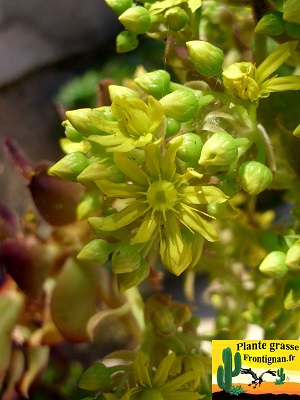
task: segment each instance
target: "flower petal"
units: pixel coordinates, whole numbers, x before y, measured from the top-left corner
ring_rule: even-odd
[[[164,385],[167,380],[170,370],[173,364],[176,357],[176,356],[175,352],[172,352],[164,358],[162,360],[160,363],[153,379],[153,385],[156,387],[160,387]]]
[[[289,90],[300,90],[300,76],[288,76],[284,77],[278,77],[272,78],[263,83],[261,87],[261,91],[266,90],[269,92],[277,92]]]
[[[133,184],[121,183],[115,183],[108,180],[97,180],[96,183],[97,185],[100,189],[107,197],[126,198],[134,198],[138,197],[138,193],[144,190],[142,189],[145,189],[141,186]]]
[[[164,110],[162,106],[158,100],[151,96],[149,96],[148,101],[148,115],[150,119],[152,122],[152,124],[150,128],[150,132],[154,132],[156,130],[163,120],[165,116]]]
[[[92,217],[88,218],[88,222],[92,228],[92,229],[106,231],[113,231],[121,228],[133,222],[147,211],[148,206],[143,204],[139,201],[135,201],[126,207],[122,210],[113,214],[103,218],[101,217]]]
[[[183,400],[181,399],[188,400],[199,400],[207,396],[203,395],[202,395],[196,392],[180,391],[173,391],[167,392],[163,391],[163,396],[164,400]]]
[[[170,381],[164,384],[163,391],[166,392],[171,391],[175,391],[179,389],[186,384],[191,381],[196,380],[198,379],[198,375],[197,377],[198,371],[189,371],[182,374]],[[183,392],[186,393],[186,391]]]
[[[187,203],[198,204],[217,203],[221,203],[225,202],[228,198],[221,190],[213,186],[186,186],[180,188],[180,194],[183,201]]]
[[[130,244],[143,243],[147,242],[151,240],[152,236],[159,225],[159,221],[157,216],[155,215],[158,213],[153,213],[150,211],[148,211],[143,220],[142,223],[139,228],[137,233],[131,240]]]
[[[182,210],[179,215],[180,220],[189,228],[199,233],[203,236],[209,241],[217,241],[218,237],[217,233],[215,229],[211,223],[200,216],[188,206],[182,203],[180,205]]]
[[[133,366],[134,376],[141,386],[147,386],[151,387],[152,386],[150,377],[146,358],[143,352],[139,351],[133,363]]]
[[[183,142],[183,138],[176,138],[170,146],[166,151],[164,155],[161,163],[161,167],[162,177],[167,180],[172,180],[173,177],[176,171],[175,159],[177,151]]]
[[[145,161],[146,169],[153,180],[158,180],[160,176],[160,165],[159,161],[161,160],[161,154],[159,146],[157,143],[150,143],[146,146],[145,151]]]
[[[292,53],[296,48],[298,44],[298,41],[291,41],[285,43],[281,45],[266,58],[259,66],[256,71],[256,81],[259,86],[263,83],[263,81],[267,78],[273,73],[289,58]]]
[[[141,185],[147,185],[147,176],[143,170],[131,159],[126,155],[122,153],[116,153],[114,157],[114,160],[117,167],[127,176],[135,182],[139,183]]]
[[[97,143],[103,146],[115,146],[121,144],[126,139],[122,136],[124,135],[119,134],[119,135],[114,134],[112,135],[90,135],[88,138],[89,141]]]

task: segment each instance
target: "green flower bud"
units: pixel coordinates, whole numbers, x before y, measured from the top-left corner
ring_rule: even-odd
[[[167,25],[168,29],[175,31],[178,31],[184,28],[189,20],[189,16],[188,15],[182,8],[178,7],[173,7],[166,11],[165,16],[165,17],[167,21]]]
[[[76,153],[71,153],[65,156],[48,170],[49,174],[52,175],[58,176],[63,179],[69,181],[76,181],[78,175],[89,165],[89,161],[83,153],[79,152],[74,152]]]
[[[126,10],[118,19],[123,24],[126,29],[137,34],[141,34],[146,33],[150,26],[150,14],[148,10],[141,6],[136,6]]]
[[[198,162],[202,149],[203,145],[201,140],[199,136],[194,133],[186,133],[180,136],[184,139],[181,145],[177,151],[177,154],[178,158],[187,163],[190,165],[194,165]]]
[[[166,120],[166,133],[165,135],[167,138],[175,135],[179,132],[181,127],[181,123],[173,118],[169,117],[167,117]]]
[[[205,76],[211,76],[222,72],[222,65],[224,61],[224,55],[222,50],[205,41],[194,40],[186,43],[188,51],[194,66],[198,72]]]
[[[271,170],[263,164],[259,162],[255,161],[249,161],[244,163],[243,163],[239,170],[238,175],[241,186],[244,191],[251,195],[256,195],[267,189],[273,180],[273,176]]]
[[[88,108],[82,108],[84,109],[73,110],[67,111],[66,114],[67,119],[68,119],[73,127],[84,136],[88,136],[92,134],[98,134],[102,132],[94,126],[91,122],[89,117],[95,112],[92,109]]]
[[[82,248],[82,249],[77,256],[78,259],[85,262],[101,264],[105,263],[108,259],[110,252],[111,254],[111,249],[109,245],[104,240],[100,239],[94,239]]]
[[[132,0],[105,0],[105,1],[108,6],[113,12],[119,16],[123,13],[128,9],[133,6],[133,4]]]
[[[283,33],[285,29],[286,23],[283,19],[283,15],[281,12],[277,11],[273,11],[266,13],[259,21],[255,28],[255,33],[268,35],[277,36]]]
[[[224,132],[216,132],[204,143],[200,158],[198,162],[200,165],[211,166],[228,166],[232,164],[236,159],[238,155],[238,148],[235,139],[230,135]]]
[[[76,214],[77,220],[83,220],[94,215],[97,210],[99,210],[103,203],[102,199],[98,192],[87,192],[81,197],[80,202],[77,207],[76,210]]]
[[[219,219],[226,218],[232,218],[238,215],[238,211],[234,209],[231,205],[229,201],[225,201],[224,203],[209,203],[207,207],[207,210],[208,214],[214,217]]]
[[[166,115],[175,119],[181,122],[186,122],[193,118],[197,115],[198,109],[198,100],[195,94],[190,90],[180,90],[180,89],[172,92],[165,96],[161,99],[159,101],[163,107]]]
[[[92,162],[88,167],[83,170],[77,177],[77,181],[86,186],[92,188],[96,188],[97,181],[102,180],[109,180],[113,182],[122,182],[124,176],[122,172],[118,169],[114,162],[112,158],[103,158],[103,159]]]
[[[126,244],[122,244],[117,248],[113,254],[112,259],[112,269],[115,274],[126,273],[131,272],[139,268],[141,261],[141,256],[139,252],[135,246],[130,245]]]
[[[90,391],[96,391],[103,390],[109,385],[111,378],[112,373],[111,369],[105,366],[104,364],[97,362],[88,368],[83,374],[80,379],[78,386],[82,389]]]
[[[148,277],[150,270],[149,266],[145,260],[142,260],[140,264],[139,268],[138,268],[131,272],[125,273],[121,273],[117,275],[118,281],[118,285],[120,292],[126,291],[127,290],[132,287],[136,286]]]
[[[298,240],[290,247],[286,255],[286,264],[290,270],[299,270],[300,268],[300,240]]]
[[[70,141],[79,143],[80,142],[84,139],[84,136],[75,129],[68,120],[65,120],[62,124],[65,128],[65,134],[66,136]]]
[[[295,39],[300,39],[300,23],[296,23],[288,22],[286,25],[286,33],[291,37]]]
[[[296,277],[291,279],[286,283],[285,291],[286,289],[286,296],[284,300],[284,308],[289,310],[290,309],[296,308],[300,306],[300,277]]]
[[[168,308],[161,305],[159,309],[155,310],[151,313],[150,319],[155,331],[159,336],[163,336],[172,334],[175,330],[176,328],[174,322],[174,318],[172,313]]]
[[[288,0],[284,3],[283,12],[283,19],[286,21],[300,24],[300,4],[299,0]]]
[[[285,263],[286,257],[285,253],[284,253],[280,251],[273,251],[270,253],[264,258],[259,267],[259,270],[266,275],[278,278],[283,276],[287,273],[288,269]]]
[[[114,85],[110,85],[109,88],[109,93],[111,101],[113,101],[116,96],[120,96],[131,97],[140,98],[139,93],[132,89],[122,86]]]
[[[164,96],[170,92],[170,75],[167,71],[161,70],[155,70],[157,71],[150,72],[136,78],[135,81],[147,94],[151,95],[156,98],[160,98]]]
[[[135,50],[138,46],[139,42],[136,33],[129,31],[122,31],[117,35],[116,42],[116,49],[117,53],[123,53]]]

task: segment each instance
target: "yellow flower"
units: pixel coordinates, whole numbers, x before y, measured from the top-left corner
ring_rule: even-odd
[[[97,109],[85,109],[70,111],[66,113],[68,119],[72,125],[90,141],[106,147],[107,151],[127,152],[137,147],[143,147],[153,139],[158,129],[165,117],[163,108],[159,102],[150,95],[147,104],[139,98],[127,96],[115,96],[109,111],[113,112],[108,120],[106,107],[102,107]]]
[[[298,45],[298,41],[292,41],[281,45],[272,53],[257,67],[250,62],[242,62],[233,64],[223,71],[223,83],[228,92],[235,97],[238,97],[246,100],[248,99],[253,102],[261,98],[268,97],[271,92],[277,92],[289,90],[300,90],[300,76],[277,77],[276,75],[270,78],[268,77],[272,74],[287,60]]]
[[[222,191],[215,187],[189,184],[190,180],[203,178],[192,168],[188,168],[184,174],[177,173],[175,160],[177,151],[182,143],[183,138],[177,138],[162,155],[163,150],[160,142],[148,144],[145,148],[145,162],[141,167],[123,153],[115,153],[115,164],[129,179],[124,183],[116,183],[106,180],[96,181],[97,185],[107,197],[119,199],[126,199],[126,206],[114,214],[104,217],[92,217],[88,220],[93,229],[103,231],[114,231],[134,223],[132,231],[136,231],[132,236],[130,245],[152,243],[157,236],[160,241],[160,253],[164,266],[177,276],[186,269],[192,261],[192,245],[185,232],[186,228],[195,234],[205,238],[210,241],[215,241],[219,238],[214,228],[208,220],[210,216],[201,207],[210,203],[222,203],[228,198]]]
[[[137,386],[128,390],[125,395],[122,396],[121,400],[197,400],[204,397],[195,391],[194,387],[199,377],[200,371],[197,369],[191,370],[180,375],[172,379],[168,378],[171,374],[171,369],[176,357],[174,352],[171,353],[162,360],[155,372],[148,366],[147,360],[143,352],[141,350],[133,362],[133,371]],[[117,399],[116,395],[103,393],[106,400],[115,400]]]

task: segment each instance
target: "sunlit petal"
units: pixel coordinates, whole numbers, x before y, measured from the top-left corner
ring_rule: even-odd
[[[133,222],[147,211],[148,206],[141,203],[142,202],[135,201],[126,207],[122,210],[113,214],[103,218],[101,217],[91,217],[87,220],[93,229],[107,231],[113,231],[121,228]]]
[[[194,211],[190,209],[190,207],[182,203],[180,204],[181,210],[179,217],[185,225],[194,231],[198,232],[203,236],[209,241],[217,241],[218,237],[217,233],[215,229],[211,223],[203,218]]]
[[[134,361],[133,366],[134,375],[137,380],[141,386],[147,386],[151,387],[152,385],[150,377],[146,358],[143,352],[141,351],[140,351]]]
[[[116,166],[126,175],[135,182],[139,183],[141,185],[146,185],[147,183],[147,176],[143,170],[132,160],[126,155],[123,153],[116,153],[114,158]]]
[[[128,198],[132,198],[137,197],[136,195],[137,193],[142,191],[143,187],[139,185],[123,183],[115,183],[108,180],[99,180],[95,181],[97,185],[100,189],[107,197]]]
[[[157,213],[152,213],[150,210],[145,216],[139,228],[137,233],[131,240],[131,244],[142,243],[149,241],[152,237],[156,229],[158,228],[159,222],[157,215]]]
[[[161,163],[161,167],[162,177],[167,180],[172,180],[176,171],[175,159],[177,151],[181,145],[183,141],[183,138],[179,138],[174,141],[166,151],[162,159]]]
[[[261,88],[262,92],[263,90],[267,90],[269,92],[275,92],[291,90],[300,90],[300,76],[289,76],[285,77],[276,77],[269,80],[268,80],[262,84]]]
[[[161,361],[155,374],[153,381],[154,386],[159,387],[163,385],[166,381],[168,377],[170,370],[171,367],[174,362],[176,355],[173,351]]]
[[[216,203],[220,203],[224,202],[229,198],[221,190],[213,186],[182,186],[180,189],[182,200],[187,203],[198,204]]]

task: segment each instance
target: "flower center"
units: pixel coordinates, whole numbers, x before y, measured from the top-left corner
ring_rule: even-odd
[[[147,200],[149,204],[153,210],[158,211],[164,212],[168,210],[173,208],[177,201],[178,197],[177,191],[174,186],[171,182],[164,180],[160,180],[162,181],[157,181],[150,185],[147,192]]]

